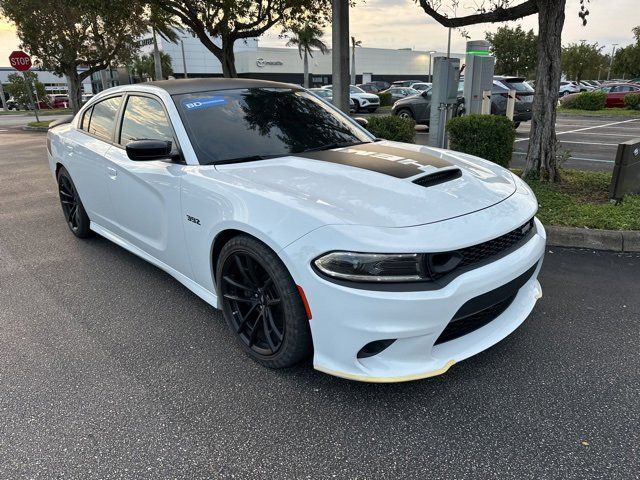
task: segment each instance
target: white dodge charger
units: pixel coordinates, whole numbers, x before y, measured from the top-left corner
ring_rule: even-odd
[[[379,140],[358,123],[300,87],[272,82],[232,79],[195,79],[141,84],[109,89],[94,97],[69,123],[54,126],[48,133],[48,159],[57,182],[63,213],[72,233],[81,239],[95,232],[166,271],[209,304],[220,309],[242,348],[255,360],[271,368],[288,367],[313,354],[314,368],[338,376],[362,381],[391,382],[418,379],[440,374],[456,363],[495,344],[516,329],[530,313],[542,292],[537,277],[543,258],[546,234],[536,217],[537,201],[529,187],[514,174],[485,160],[457,152]]]

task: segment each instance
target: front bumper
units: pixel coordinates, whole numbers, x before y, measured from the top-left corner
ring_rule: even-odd
[[[310,265],[310,260],[322,253],[349,229],[355,237],[362,237],[370,227],[337,226],[318,229],[285,248],[282,256],[297,282],[305,291],[313,316],[310,323],[314,342],[314,367],[318,370],[337,376],[355,380],[373,382],[395,382],[413,380],[442,374],[454,364],[486,349],[510,334],[527,318],[542,292],[537,279],[545,249],[546,236],[543,225],[536,219],[536,232],[525,244],[502,258],[458,276],[443,288],[429,291],[400,291],[364,290],[336,284],[317,275]],[[518,291],[514,299],[503,312],[485,326],[453,340],[436,344],[438,338],[455,314],[466,302],[509,283],[535,266],[534,273]],[[415,250],[414,239],[439,238],[442,243],[451,245],[451,235],[458,237],[471,222],[490,231],[492,224],[499,233],[486,232],[490,239],[512,230],[514,223],[512,206],[509,201],[471,215],[434,224],[390,230],[404,230],[403,252]],[[394,343],[376,355],[358,359],[358,352],[369,342],[395,338]],[[378,232],[377,247],[362,245],[360,251],[385,251],[385,233]],[[502,215],[508,211],[513,216],[510,220]],[[523,210],[518,215],[533,215]],[[433,251],[443,251],[441,247],[434,247]]]

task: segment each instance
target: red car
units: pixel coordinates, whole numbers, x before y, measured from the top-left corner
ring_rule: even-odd
[[[640,84],[630,83],[607,83],[593,90],[594,91],[600,91],[605,93],[606,95],[605,107],[610,108],[614,107],[617,108],[624,108],[624,96],[630,93],[640,93]],[[560,99],[560,103],[563,104],[579,94],[570,94],[572,95],[567,95]]]

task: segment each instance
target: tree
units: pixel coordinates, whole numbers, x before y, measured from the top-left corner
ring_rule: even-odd
[[[309,76],[308,57],[312,57],[312,48],[316,48],[324,55],[328,50],[327,45],[321,40],[322,34],[321,27],[308,23],[302,26],[293,27],[292,32],[294,36],[287,42],[286,46],[297,46],[300,57],[303,58],[304,85],[305,89],[309,87]]]
[[[165,79],[165,65],[160,51],[158,45],[157,37],[159,36],[164,40],[168,42],[177,43],[179,38],[175,29],[180,27],[175,18],[154,4],[149,6],[149,24],[152,33],[153,45],[154,79],[159,80]],[[169,65],[171,72],[167,76],[173,73]]]
[[[545,181],[555,182],[560,180],[556,157],[556,136],[555,132],[556,112],[561,74],[560,64],[562,47],[561,36],[565,18],[565,8],[566,0],[526,0],[522,2],[515,0],[485,0],[477,11],[468,15],[457,16],[456,8],[459,4],[459,0],[450,0],[453,16],[441,12],[442,0],[417,0],[425,12],[445,27],[458,28],[476,24],[511,21],[533,15],[538,15],[538,32],[536,82],[536,93],[533,104],[533,114],[524,176],[536,176]],[[580,0],[580,10],[578,14],[584,25],[589,14],[587,7],[588,0]]]
[[[602,48],[597,43],[589,44],[585,42],[578,43],[572,43],[562,49],[562,70],[567,78],[577,81],[596,78],[606,61],[606,57],[601,52]]]
[[[613,61],[612,70],[615,76],[632,78],[636,78],[640,77],[640,26],[639,26],[632,29],[635,39],[635,43],[619,49],[615,53]]]
[[[362,41],[358,40],[353,36],[351,36],[351,84],[356,84],[356,68],[355,57],[356,47],[360,47],[362,45]]]
[[[306,20],[312,19],[317,24],[323,24],[331,13],[331,5],[330,0],[164,0],[151,0],[153,4],[175,17],[200,40],[203,45],[221,62],[224,77],[237,77],[235,64],[234,45],[236,41],[259,36],[278,24],[287,30],[294,24],[304,24]]]
[[[173,74],[172,63],[172,59],[170,55],[164,52],[159,52],[160,60],[160,75],[158,78],[158,69],[156,63],[155,57],[153,54],[147,55],[142,55],[135,57],[129,67],[129,69],[134,77],[138,79],[141,83],[150,80],[164,79]]]
[[[69,98],[72,109],[77,112],[81,105],[81,82],[93,73],[104,69],[114,62],[127,62],[137,47],[137,39],[147,27],[142,4],[135,1],[121,0],[0,0],[0,12],[14,22],[23,48],[36,57],[40,65],[46,69],[67,77],[69,88]],[[77,70],[84,67],[82,71]]]
[[[491,52],[496,59],[495,70],[496,74],[509,75],[521,75],[526,77],[530,77],[534,75],[537,61],[536,54],[537,37],[532,29],[526,32],[519,25],[515,28],[501,27],[494,33],[486,33],[485,38],[491,45]]]
[[[24,75],[20,73],[10,73],[7,79],[9,83],[4,86],[7,93],[12,97],[21,105],[28,105],[31,103],[29,97],[29,89],[25,81]],[[24,72],[29,80],[29,84],[33,101],[37,102],[39,100],[47,102],[45,86],[39,81],[36,73],[31,71]]]

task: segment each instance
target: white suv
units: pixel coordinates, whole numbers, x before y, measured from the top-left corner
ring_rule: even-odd
[[[351,100],[355,102],[355,111],[357,112],[368,111],[372,113],[376,111],[380,105],[380,100],[378,95],[369,93],[354,85],[350,85],[349,90]],[[321,88],[327,89],[331,89],[333,85],[326,85]]]
[[[580,86],[576,83],[578,82],[568,81],[561,81],[560,84],[559,90],[559,94],[561,97],[570,94],[575,93],[579,93],[580,91]]]

